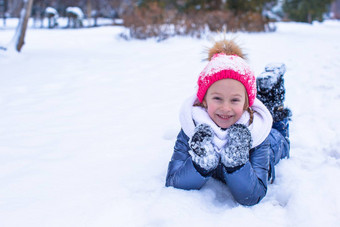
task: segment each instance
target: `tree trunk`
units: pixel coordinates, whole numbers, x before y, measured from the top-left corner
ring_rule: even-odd
[[[308,12],[308,15],[307,19],[309,24],[312,24],[312,16],[311,12]]]
[[[20,52],[25,42],[24,41],[26,31],[29,18],[31,13],[33,2],[33,0],[22,0],[24,1],[24,5],[22,10],[21,11],[19,24],[17,29],[18,35],[17,34],[16,49],[19,53]]]
[[[88,27],[90,27],[91,23],[91,18],[92,14],[91,16],[92,10],[92,5],[91,0],[87,0],[87,13],[88,23]]]

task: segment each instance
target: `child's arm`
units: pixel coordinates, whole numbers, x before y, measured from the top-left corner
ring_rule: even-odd
[[[188,152],[190,150],[188,142],[190,138],[181,130],[178,135],[176,143],[174,148],[174,152],[171,160],[169,164],[168,169],[166,180],[166,186],[172,186],[176,188],[187,189],[199,189],[207,182],[208,178],[201,175],[195,168],[190,155]]]
[[[245,163],[243,167],[233,172],[228,172],[225,167],[223,171],[223,176],[233,195],[236,201],[243,205],[251,206],[256,204],[266,195],[269,163],[269,155],[270,145],[268,137],[263,143],[255,148],[250,154],[249,161]]]

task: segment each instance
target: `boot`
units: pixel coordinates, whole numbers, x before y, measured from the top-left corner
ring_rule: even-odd
[[[261,73],[257,78],[257,97],[268,109],[272,115],[274,122],[279,122],[285,119],[289,120],[292,115],[291,111],[287,108],[284,108],[285,91],[284,82],[283,76],[286,71],[285,65],[281,63],[274,63],[268,64],[265,68],[265,72]]]

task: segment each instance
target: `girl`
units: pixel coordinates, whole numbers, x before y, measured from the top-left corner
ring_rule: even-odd
[[[274,167],[282,158],[289,156],[288,121],[291,114],[288,108],[283,108],[284,93],[283,76],[285,69],[285,65],[267,65],[266,72],[257,78],[257,88],[254,74],[244,59],[245,57],[241,50],[233,41],[223,40],[215,43],[209,51],[209,62],[199,76],[197,94],[185,101],[181,109],[180,116],[181,130],[177,138],[172,158],[169,164],[165,185],[183,189],[199,189],[212,177],[224,182],[229,188],[235,200],[241,204],[250,206],[258,203],[266,195],[268,179],[273,182],[275,176]]]

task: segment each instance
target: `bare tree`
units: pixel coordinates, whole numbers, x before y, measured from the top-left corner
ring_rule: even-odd
[[[22,11],[21,9],[21,14],[15,37],[17,37],[16,42],[16,49],[19,53],[20,52],[25,42],[24,41],[25,36],[27,28],[28,21],[30,16],[33,3],[33,0],[23,0],[24,4]]]
[[[22,48],[25,43],[25,36],[27,28],[28,21],[31,13],[33,2],[33,0],[23,0],[23,8],[21,9],[19,21],[15,34],[12,39],[11,43],[8,45],[11,47],[15,47],[16,51],[20,52]],[[0,47],[0,50],[7,50],[7,48],[5,47]]]

